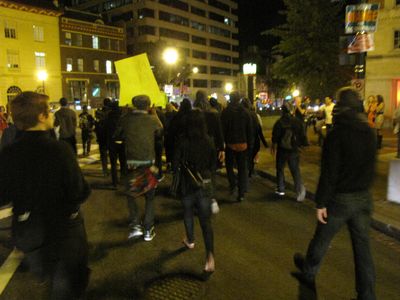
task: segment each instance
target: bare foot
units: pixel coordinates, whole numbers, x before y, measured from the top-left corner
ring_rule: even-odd
[[[190,249],[194,249],[195,245],[195,243],[191,243],[186,239],[188,238],[184,238],[183,240],[183,244],[184,244],[186,248]]]
[[[209,254],[207,259],[206,262],[205,266],[204,271],[207,272],[211,273],[215,271],[215,262],[214,258],[212,254]]]

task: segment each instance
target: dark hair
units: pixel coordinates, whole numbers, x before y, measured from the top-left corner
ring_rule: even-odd
[[[384,101],[383,96],[382,95],[378,95],[376,96],[378,104],[385,102]]]
[[[201,110],[205,111],[209,109],[210,109],[210,104],[208,101],[207,96],[205,92],[201,90],[197,91],[195,99],[193,106],[200,109]]]
[[[251,101],[247,98],[243,98],[241,102],[242,106],[248,110],[252,110],[252,106]]]
[[[37,125],[39,121],[39,115],[43,114],[48,117],[49,110],[48,101],[49,99],[47,95],[41,94],[31,91],[27,91],[20,94],[13,99],[11,103],[10,108],[12,116],[14,123],[19,130],[26,130],[33,127]]]
[[[60,105],[64,107],[65,106],[67,106],[68,102],[68,101],[65,97],[61,97],[59,101]]]
[[[108,107],[110,105],[111,101],[111,99],[109,98],[104,98],[103,101],[103,105],[104,107]]]
[[[87,105],[83,105],[82,108],[83,112],[84,111],[88,109],[88,106]]]
[[[149,97],[146,95],[139,95],[132,98],[132,104],[139,110],[148,110],[150,106],[151,102]]]
[[[179,111],[181,113],[186,113],[192,110],[192,108],[190,100],[188,98],[184,98],[180,104]]]
[[[240,101],[240,95],[239,93],[235,91],[235,92],[230,93],[230,101],[229,99],[230,103],[239,103]]]
[[[206,136],[207,138],[207,131],[206,122],[204,116],[202,112],[198,110],[192,110],[187,113],[187,115],[185,125],[185,136],[190,140],[194,141],[203,140]]]
[[[362,109],[362,103],[360,95],[357,90],[351,87],[344,87],[340,89],[339,89],[337,93],[337,98],[338,102],[337,103],[338,107],[347,107],[355,110],[358,111]]]

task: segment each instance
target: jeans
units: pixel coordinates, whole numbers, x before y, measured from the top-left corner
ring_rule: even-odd
[[[130,182],[135,176],[134,170],[128,170],[128,173],[126,177],[126,182],[127,200],[129,213],[129,217],[131,225],[141,225],[141,218],[139,215],[139,210],[137,202],[137,198],[129,195],[130,191]],[[154,220],[155,216],[154,211],[154,207],[155,189],[153,189],[148,191],[148,192],[144,194],[145,198],[145,209],[143,225],[145,230],[150,230],[154,225]]]
[[[186,232],[187,239],[189,243],[194,243],[194,207],[196,207],[200,225],[201,227],[207,255],[214,253],[213,237],[213,233],[210,216],[211,216],[211,201],[206,190],[200,189],[195,192],[190,194],[183,197],[182,201],[184,209],[184,221]]]
[[[238,186],[239,197],[243,197],[247,189],[248,173],[248,169],[247,165],[248,161],[247,151],[237,152],[229,148],[226,148],[225,153],[225,161],[227,173],[228,180],[230,185],[230,188],[233,189]],[[236,161],[238,173],[238,177],[237,179],[234,173],[234,162]]]
[[[319,269],[321,261],[327,250],[332,239],[342,226],[346,224],[350,233],[352,244],[355,265],[356,283],[356,288],[359,300],[375,300],[375,272],[370,248],[369,235],[372,207],[372,198],[368,192],[360,192],[349,194],[337,194],[332,202],[327,206],[328,216],[328,224],[318,223],[314,236],[309,245],[304,266],[304,273],[309,277],[314,278]]]
[[[100,156],[102,167],[103,174],[105,174],[105,176],[108,172],[108,160],[107,158],[108,148],[106,143],[100,143],[99,141],[99,148]]]
[[[285,183],[284,170],[286,162],[287,162],[294,181],[295,187],[297,194],[301,193],[302,188],[303,184],[300,172],[299,163],[299,154],[298,152],[283,150],[285,149],[278,148],[276,156],[276,161],[277,183],[277,187],[278,191],[283,192],[285,191]]]
[[[126,157],[125,146],[126,145],[122,144],[113,143],[110,147],[109,151],[109,155],[111,167],[111,173],[112,183],[115,187],[118,183],[117,160],[119,160],[121,177],[126,175],[127,173],[127,162]]]
[[[89,154],[90,152],[91,144],[92,134],[91,136],[91,131],[87,130],[82,130],[81,135],[82,138],[83,154]]]
[[[157,138],[156,137],[155,148],[155,165],[158,169],[158,176],[160,179],[163,175],[162,166],[162,161],[163,145],[163,141],[161,137],[161,140],[157,140]]]

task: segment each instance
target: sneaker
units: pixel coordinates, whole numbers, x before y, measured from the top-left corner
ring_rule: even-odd
[[[146,241],[150,241],[154,239],[152,238],[154,238],[156,234],[155,233],[154,226],[149,230],[145,230],[144,236],[144,240]]]
[[[285,194],[285,192],[281,191],[278,189],[276,189],[275,192],[276,195],[280,196],[284,196]]]
[[[295,199],[299,202],[303,202],[305,199],[306,194],[306,190],[304,185],[302,185],[300,193],[297,195],[297,199]]]
[[[211,204],[211,210],[213,214],[218,214],[220,209],[216,200],[217,199],[211,199],[212,203]]]
[[[135,238],[139,237],[143,235],[143,230],[141,226],[139,225],[135,225],[131,228],[133,229],[128,236],[128,239]]]

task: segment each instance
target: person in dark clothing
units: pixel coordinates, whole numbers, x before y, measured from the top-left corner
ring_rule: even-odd
[[[352,88],[342,88],[338,93],[338,102],[335,107],[333,119],[333,128],[328,134],[324,143],[321,164],[321,173],[315,198],[317,209],[317,216],[318,222],[314,236],[310,243],[305,257],[298,253],[294,257],[294,261],[300,272],[292,273],[295,277],[308,286],[315,290],[315,277],[319,269],[321,261],[329,247],[330,242],[343,225],[347,224],[351,237],[355,264],[357,299],[368,300],[376,299],[375,292],[375,274],[369,241],[369,232],[372,209],[372,198],[369,192],[374,175],[376,156],[376,134],[368,125],[368,121],[360,107],[361,100],[357,91]]]
[[[162,112],[161,108],[152,108],[155,110],[158,117],[163,127],[164,128],[156,133],[155,138],[155,165],[158,169],[158,173],[157,178],[160,182],[164,179],[163,175],[162,164],[162,156],[164,145],[164,129],[166,125],[166,117],[164,113]]]
[[[103,99],[103,107],[96,110],[95,115],[95,130],[97,142],[99,146],[100,157],[102,165],[102,172],[105,177],[109,175],[108,168],[108,162],[107,155],[108,151],[107,144],[107,132],[105,124],[105,120],[107,119],[107,116],[110,111],[111,100],[108,98]]]
[[[164,145],[166,158],[167,168],[168,169],[170,168],[173,158],[172,154],[173,150],[173,144],[169,141],[173,139],[173,138],[169,136],[170,125],[177,113],[177,111],[175,108],[171,103],[167,103],[166,108],[165,117],[164,138]]]
[[[302,102],[302,98],[298,96],[296,98],[295,96],[294,103],[295,106],[294,111],[294,116],[299,120],[304,132],[305,140],[306,145],[308,145],[307,131],[307,129],[305,118],[307,113],[307,108],[305,104],[305,103]]]
[[[293,177],[297,195],[297,201],[301,202],[304,201],[306,194],[306,190],[303,184],[300,172],[299,163],[300,159],[299,150],[300,147],[305,145],[305,140],[304,131],[301,122],[290,114],[290,104],[286,102],[281,106],[282,115],[280,119],[274,124],[272,134],[272,139],[271,154],[276,156],[277,187],[276,192],[277,195],[281,196],[285,195],[285,185],[284,170],[286,162],[288,163],[290,171]]]
[[[254,172],[254,161],[258,152],[260,151],[260,139],[266,149],[268,146],[268,144],[264,136],[261,125],[259,121],[256,113],[253,108],[253,106],[249,99],[244,98],[246,99],[242,99],[242,104],[248,111],[250,113],[252,124],[254,136],[254,143],[251,148],[250,146],[249,148],[248,157],[249,173],[249,177],[253,177],[252,176]]]
[[[12,202],[13,208],[12,233],[15,244],[18,249],[24,252],[26,261],[30,271],[43,280],[50,278],[51,299],[76,299],[83,295],[89,280],[88,257],[88,249],[85,229],[82,216],[79,211],[80,204],[90,195],[90,188],[84,179],[74,154],[69,145],[63,141],[58,141],[50,136],[50,129],[54,126],[53,114],[49,111],[48,96],[32,92],[22,92],[11,102],[11,110],[15,124],[22,135],[12,144],[7,146],[0,151],[0,206]]]
[[[118,102],[114,101],[109,104],[110,109],[104,122],[104,127],[106,132],[107,146],[111,167],[111,176],[112,184],[115,188],[119,182],[118,178],[117,163],[119,160],[120,168],[120,178],[124,177],[127,173],[127,165],[125,149],[125,144],[123,138],[120,134],[119,130],[117,130],[118,126],[117,125],[122,115],[121,109],[118,105]]]
[[[236,92],[230,93],[230,102],[227,108],[221,113],[221,121],[224,135],[224,139],[226,144],[225,149],[225,162],[231,193],[232,195],[235,191],[237,185],[238,189],[237,201],[243,201],[244,199],[245,192],[247,192],[248,170],[248,161],[247,157],[248,149],[254,144],[254,136],[250,114],[246,111],[244,107],[240,105],[240,95]],[[234,173],[234,162],[236,160],[238,172],[238,180]]]
[[[83,155],[89,155],[90,153],[92,135],[93,129],[95,122],[94,117],[89,114],[87,104],[82,107],[83,112],[79,115],[79,126],[81,130],[81,134],[83,150]]]
[[[222,108],[221,105],[216,98],[212,97],[209,100],[211,107],[216,110],[219,114],[222,112]]]
[[[181,186],[182,201],[184,209],[184,221],[186,232],[186,237],[183,242],[188,249],[193,249],[195,245],[194,242],[194,208],[196,207],[206,249],[206,263],[203,271],[212,272],[215,270],[213,234],[210,217],[211,213],[211,203],[209,187],[211,184],[211,176],[215,169],[215,163],[216,151],[211,138],[207,134],[204,116],[199,110],[192,110],[188,115],[184,136],[180,141],[175,152],[173,168],[176,171],[178,167],[185,163],[194,174],[199,173],[202,179],[203,187],[194,186],[188,176],[184,176]]]
[[[75,112],[68,107],[68,100],[65,98],[61,98],[59,102],[61,107],[55,114],[55,122],[54,126],[59,126],[59,139],[64,141],[68,143],[72,148],[75,154],[77,154],[77,147],[76,134],[77,120]]]

